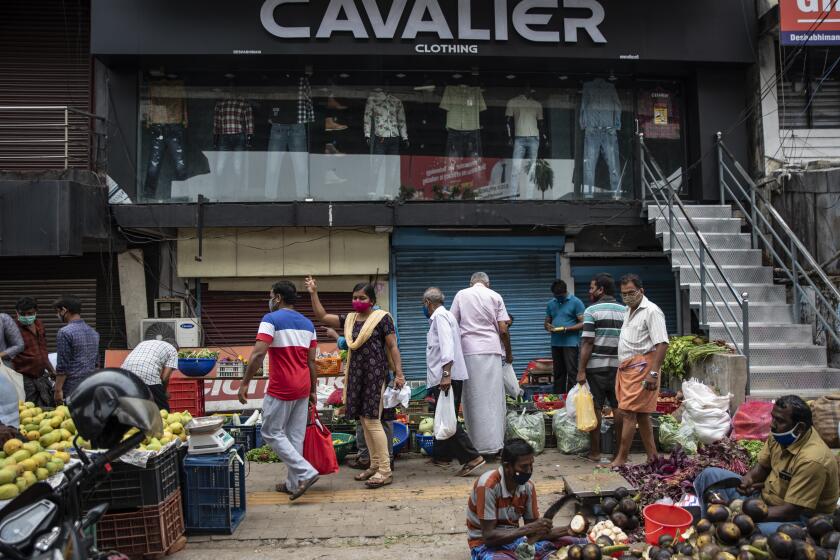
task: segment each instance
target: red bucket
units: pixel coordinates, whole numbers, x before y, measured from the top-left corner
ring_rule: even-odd
[[[658,504],[652,504],[647,506],[643,510],[643,515],[645,522],[645,531],[646,541],[652,545],[658,545],[659,538],[663,535],[671,535],[677,543],[680,539],[680,535],[684,532],[692,525],[693,517],[691,513],[682,507],[672,505]]]

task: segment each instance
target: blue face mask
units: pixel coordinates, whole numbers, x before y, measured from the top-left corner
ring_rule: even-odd
[[[790,430],[782,433],[771,432],[771,434],[776,441],[778,443],[783,447],[787,447],[793,444],[802,436],[794,434],[794,431],[798,428],[799,422]]]
[[[431,315],[427,306],[423,306],[423,312],[424,316],[428,319],[430,319]]]

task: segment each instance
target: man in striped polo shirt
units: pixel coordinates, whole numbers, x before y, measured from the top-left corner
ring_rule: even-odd
[[[616,395],[616,374],[618,366],[618,345],[626,307],[615,300],[615,281],[608,273],[599,273],[590,282],[589,295],[594,304],[585,310],[577,382],[582,385],[588,382],[593,398],[599,427],[590,432],[590,450],[587,458],[596,462],[601,462],[600,442],[602,413],[603,406],[607,403],[614,412],[619,406]],[[618,423],[613,433],[621,433]],[[619,415],[615,414],[615,421],[619,423]]]
[[[552,528],[552,521],[540,517],[534,483],[530,481],[534,462],[534,449],[524,439],[514,438],[505,442],[501,455],[501,467],[484,473],[476,480],[468,502],[467,515],[468,543],[471,550],[471,560],[492,560],[498,557],[513,558],[518,547],[525,545],[533,545],[535,549],[535,558],[540,559],[556,549],[552,541],[569,534],[567,527]],[[520,520],[524,520],[524,525],[520,525]]]
[[[243,405],[248,403],[247,392],[251,380],[263,363],[266,352],[269,357],[269,381],[263,401],[263,421],[261,432],[263,438],[287,467],[287,480],[276,485],[276,491],[290,494],[290,500],[298,499],[319,477],[319,473],[302,455],[309,403],[315,403],[317,383],[315,363],[317,339],[313,323],[293,308],[298,295],[294,284],[288,281],[278,281],[272,286],[268,303],[270,312],[264,316],[260,324],[254,347],[238,393],[239,400]]]

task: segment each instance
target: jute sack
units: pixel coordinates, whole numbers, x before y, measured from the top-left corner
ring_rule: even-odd
[[[838,437],[838,423],[840,423],[840,393],[834,393],[819,398],[814,401],[812,408],[814,427],[827,445],[831,448],[836,448],[840,447],[840,437]]]

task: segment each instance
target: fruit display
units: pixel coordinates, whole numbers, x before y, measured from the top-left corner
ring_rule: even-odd
[[[164,427],[163,435],[159,438],[153,437],[148,437],[139,445],[138,449],[145,451],[159,451],[168,444],[176,440],[183,442],[187,442],[188,436],[185,427],[192,419],[192,416],[187,410],[180,413],[172,413],[162,410],[160,412]],[[133,428],[124,435],[123,440],[127,439],[138,432],[137,428]]]
[[[66,406],[60,406],[52,410],[43,410],[30,402],[19,402],[20,432],[29,442],[37,441],[46,450],[65,451],[73,448],[73,439],[76,434],[76,428]],[[91,444],[80,437],[79,442],[81,447],[89,449]]]

